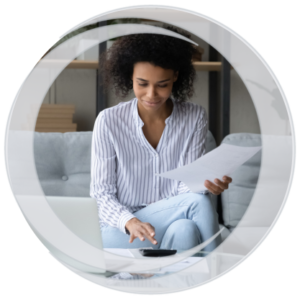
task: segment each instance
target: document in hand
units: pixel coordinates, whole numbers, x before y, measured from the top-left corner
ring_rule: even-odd
[[[262,147],[243,147],[226,144],[223,144],[191,163],[182,167],[156,175],[162,177],[176,180],[184,182],[192,192],[198,193],[206,190],[204,185],[205,179],[214,182],[215,177],[221,180],[223,176],[232,174],[235,170],[258,152]]]

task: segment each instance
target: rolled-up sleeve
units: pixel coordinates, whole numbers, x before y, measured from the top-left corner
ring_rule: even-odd
[[[95,123],[92,137],[91,158],[91,173],[90,196],[95,199],[96,199],[97,203],[100,221],[117,228],[122,232],[129,234],[125,227],[127,221],[135,217],[126,207],[119,202],[116,196],[117,192],[116,179],[116,159],[117,159],[115,151],[105,120],[105,110],[98,115]]]
[[[206,139],[208,128],[208,124],[207,115],[205,110],[202,106],[201,108],[200,115],[197,122],[196,129],[193,134],[191,138],[183,159],[183,165],[187,165],[187,164],[191,163],[205,154],[206,148]],[[186,193],[191,191],[186,185],[184,182],[180,181],[178,187],[178,194]],[[210,193],[206,190],[202,192],[201,193],[205,194]]]

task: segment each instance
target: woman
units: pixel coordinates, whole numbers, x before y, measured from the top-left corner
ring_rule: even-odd
[[[157,34],[135,34],[122,37],[117,40],[101,59],[101,70],[105,76],[104,81],[106,86],[112,83],[117,95],[126,96],[132,88],[136,97],[127,102],[122,102],[115,106],[101,111],[96,120],[93,133],[91,175],[91,197],[97,199],[104,248],[135,248],[148,247],[168,249],[186,250],[196,246],[211,237],[219,230],[217,214],[211,202],[209,193],[193,194],[184,183],[160,177],[155,175],[190,163],[205,153],[205,142],[207,131],[207,116],[203,107],[185,101],[192,96],[195,73],[192,63],[192,58],[196,51],[193,45],[181,39]],[[231,178],[223,176],[222,180],[215,179],[214,183],[206,181],[205,186],[209,192],[216,195],[228,188]],[[203,249],[209,252],[221,243],[221,239],[220,236]],[[167,28],[178,33],[176,29],[169,27]],[[186,33],[179,33],[188,37]]]

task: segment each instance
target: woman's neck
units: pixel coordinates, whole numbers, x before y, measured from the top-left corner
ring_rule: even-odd
[[[148,124],[150,123],[163,122],[171,115],[173,108],[173,103],[171,99],[169,98],[158,110],[151,112],[150,112],[143,107],[138,100],[138,112],[140,117],[144,123]]]

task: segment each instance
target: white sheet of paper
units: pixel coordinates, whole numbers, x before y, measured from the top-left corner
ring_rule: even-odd
[[[156,175],[162,177],[176,180],[184,182],[192,192],[198,193],[207,189],[204,185],[205,179],[214,182],[215,177],[221,180],[224,175],[230,176],[236,169],[248,160],[259,151],[262,147],[243,147],[226,144],[221,144],[221,145],[193,162],[192,163],[176,169]]]
[[[187,259],[181,262],[176,263],[172,265],[161,268],[159,272],[156,273],[177,272],[190,267],[198,262],[204,258],[202,257],[188,257]],[[199,265],[198,264],[197,273],[209,273],[208,265],[207,264],[206,259],[204,262]]]
[[[103,250],[117,255],[129,257],[134,257],[134,256],[130,251],[129,249],[117,248],[103,248]]]

